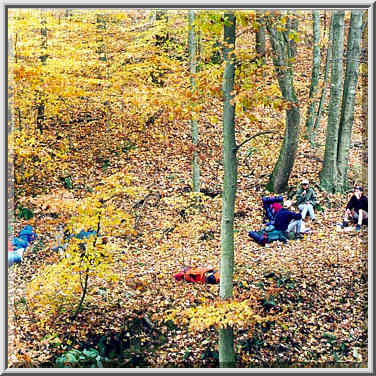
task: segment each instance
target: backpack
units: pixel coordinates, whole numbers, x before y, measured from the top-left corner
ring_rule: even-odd
[[[188,282],[197,283],[203,284],[206,283],[212,284],[219,283],[219,273],[212,268],[204,267],[195,268],[189,267],[185,267],[182,271],[174,275],[174,276],[177,281],[184,280]]]
[[[19,238],[29,243],[35,240],[37,236],[33,230],[32,226],[30,225],[26,225],[20,232],[18,236],[18,238]]]
[[[273,229],[270,231],[266,231],[265,229],[258,231],[250,231],[248,234],[255,242],[263,246],[265,246],[266,243],[270,243],[277,240],[281,241],[286,244],[287,240],[287,239],[283,231]]]
[[[267,222],[274,221],[275,215],[274,211],[272,207],[272,204],[276,203],[280,203],[282,206],[283,201],[283,197],[281,196],[276,196],[268,197],[264,196],[263,195],[262,200],[264,211],[264,222]]]
[[[263,246],[265,246],[267,239],[267,232],[264,230],[260,230],[262,231],[250,231],[248,234],[255,242]]]
[[[274,229],[274,230],[267,232],[267,240],[268,244],[270,242],[276,241],[278,240],[284,242],[282,243],[287,243],[287,238],[285,235],[284,231],[282,231]]]

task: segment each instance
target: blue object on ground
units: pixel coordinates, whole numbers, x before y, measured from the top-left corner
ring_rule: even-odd
[[[16,250],[8,252],[8,267],[16,263],[20,263],[22,260],[23,254],[25,250],[29,245],[29,243],[36,239],[37,236],[33,229],[31,225],[26,225],[19,233],[18,237],[13,238],[12,244]]]
[[[74,234],[69,236],[68,239],[74,238],[81,239],[88,238],[93,235],[96,235],[97,232],[93,230],[91,232],[90,230],[88,231],[81,230],[78,234]]]
[[[12,243],[15,248],[15,249],[26,248],[28,245],[29,244],[28,241],[17,237],[13,239]]]
[[[25,240],[28,242],[30,242],[36,239],[37,235],[35,234],[31,225],[26,225],[21,231],[18,236],[18,238]]]
[[[9,267],[13,265],[15,263],[20,263],[22,260],[23,253],[25,249],[24,248],[20,248],[15,251],[11,252],[8,252],[8,263]]]
[[[94,230],[92,230],[86,231],[82,230],[77,234],[69,235],[67,238],[68,240],[74,238],[80,239],[80,240],[88,238],[97,234],[98,233]],[[64,243],[66,244],[56,246],[51,250],[55,251],[59,251],[59,250],[63,251],[68,247],[68,243]]]

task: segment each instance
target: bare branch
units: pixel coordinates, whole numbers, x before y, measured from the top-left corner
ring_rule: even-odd
[[[250,137],[238,145],[236,147],[236,151],[240,149],[241,145],[242,146],[251,140],[259,136],[266,134],[275,134],[278,132],[274,131],[262,131]]]

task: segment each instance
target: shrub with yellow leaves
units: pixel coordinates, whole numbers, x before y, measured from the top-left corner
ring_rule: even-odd
[[[231,327],[235,327],[241,329],[249,329],[254,327],[257,323],[261,324],[270,320],[269,316],[263,317],[257,314],[251,305],[253,303],[249,300],[240,301],[234,300],[227,300],[225,301],[217,301],[210,304],[205,304],[187,309],[183,311],[177,310],[172,310],[168,316],[163,320],[166,322],[170,320],[176,324],[183,325],[189,325],[189,330],[194,331],[203,331],[212,327],[218,329]]]
[[[74,319],[81,308],[85,299],[88,298],[91,300],[96,288],[94,281],[101,284],[111,282],[115,282],[119,279],[118,275],[114,272],[113,261],[113,251],[112,244],[107,242],[105,238],[94,236],[87,239],[71,239],[69,246],[66,250],[66,252],[56,264],[46,265],[32,281],[27,285],[26,296],[30,307],[38,318],[40,326],[45,328],[51,320],[55,320],[61,312],[74,312],[71,316]]]
[[[71,238],[68,246],[56,264],[44,266],[39,273],[27,286],[27,300],[34,313],[38,318],[40,327],[47,330],[50,322],[58,317],[60,313],[71,312],[70,319],[75,319],[86,298],[91,300],[96,290],[96,284],[101,284],[115,282],[119,279],[114,267],[113,257],[114,251],[113,246],[106,236],[131,235],[135,233],[133,226],[134,222],[133,217],[124,211],[114,207],[111,201],[112,197],[122,192],[128,195],[134,194],[135,190],[125,186],[120,187],[118,180],[119,176],[110,178],[114,181],[114,189],[105,193],[100,189],[75,205],[71,205],[72,216],[66,226],[70,233],[76,233],[83,229],[95,230],[92,236],[84,239]],[[130,184],[130,179],[125,179],[127,184]]]

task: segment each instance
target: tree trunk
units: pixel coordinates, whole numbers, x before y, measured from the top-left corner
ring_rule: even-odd
[[[298,144],[298,140],[300,121],[300,113],[293,85],[293,73],[290,56],[292,56],[293,52],[288,41],[288,30],[285,32],[277,31],[268,19],[267,28],[270,34],[273,53],[273,60],[280,88],[283,96],[290,104],[289,108],[286,111],[286,126],[283,144],[280,153],[278,160],[267,185],[267,189],[273,192],[280,193],[288,190],[288,180],[294,164]]]
[[[298,33],[299,23],[298,19],[296,14],[294,14],[294,11],[288,11],[288,15],[289,15],[287,24],[287,28],[291,31],[291,30],[296,33]],[[292,39],[288,41],[290,46],[289,51],[289,57],[294,59],[297,55],[297,45],[294,39]]]
[[[15,178],[14,174],[15,172],[14,168],[15,164],[14,151],[14,142],[8,143],[7,141],[6,146],[7,150],[7,155],[9,162],[7,165],[7,183],[8,191],[7,189],[8,196],[7,209],[8,217],[8,238],[13,237],[13,228],[12,227],[15,222],[14,219],[14,188]],[[14,53],[12,43],[12,36],[10,32],[8,35],[8,75],[6,75],[7,79],[8,89],[8,111],[7,124],[8,134],[11,134],[14,128],[14,88],[13,71],[12,67],[14,62]],[[9,231],[10,227],[12,230]]]
[[[340,109],[342,90],[342,83],[343,63],[342,61],[344,49],[344,10],[334,11],[333,18],[333,41],[332,45],[333,59],[331,75],[331,82],[330,101],[328,111],[328,117],[327,132],[323,167],[320,173],[320,185],[326,192],[335,192],[336,188],[337,172],[337,158],[338,136],[340,117]]]
[[[337,184],[336,191],[343,192],[347,189],[347,177],[349,150],[351,141],[352,128],[354,117],[354,105],[358,79],[361,52],[362,20],[363,11],[359,10],[354,10],[351,12],[350,27],[347,44],[346,69],[343,93],[341,115],[339,127],[339,135],[337,161]]]
[[[156,13],[156,21],[164,21],[165,26],[161,32],[160,34],[156,34],[155,37],[156,41],[154,45],[162,47],[164,44],[168,39],[169,38],[167,28],[168,16],[167,9],[163,9],[161,10],[157,10]]]
[[[368,141],[368,81],[368,69],[363,69],[367,67],[368,61],[368,9],[363,14],[362,39],[362,45],[361,62],[365,64],[362,69],[360,73],[360,80],[362,89],[361,98],[362,118],[363,116],[361,128],[363,133],[363,138]],[[363,162],[361,175],[359,177],[364,185],[368,182],[368,167],[367,169],[368,162],[368,142],[365,146],[363,157]]]
[[[109,85],[110,79],[109,69],[110,63],[108,60],[107,47],[105,43],[104,38],[107,28],[107,20],[105,14],[96,14],[96,19],[97,39],[96,37],[98,59],[101,63],[102,61],[105,65],[105,74],[106,80],[101,90],[105,91]],[[104,108],[105,118],[105,126],[108,128],[110,125],[111,112],[110,103],[109,99],[103,102]],[[102,70],[100,67],[97,72],[98,72],[97,78],[101,80],[102,74]],[[99,68],[101,65],[99,62]]]
[[[260,59],[260,64],[264,65],[265,63],[265,55],[266,51],[265,46],[265,22],[263,12],[257,9],[256,14],[256,20],[258,27],[256,33],[256,50],[258,59]]]
[[[42,95],[39,90],[38,93],[38,97],[37,95],[38,100],[37,100],[39,104],[38,103],[37,110],[37,124],[36,122],[37,129],[39,129],[42,134],[43,132],[44,114],[45,107],[44,103],[44,99],[42,99]]]
[[[188,37],[189,59],[191,89],[194,93],[197,89],[195,79],[195,75],[197,71],[197,36],[195,31],[195,27],[194,23],[195,19],[195,14],[193,10],[190,10],[188,14],[189,23],[188,28]],[[198,125],[196,120],[192,118],[191,123],[192,141],[194,147],[192,165],[192,182],[193,192],[200,192],[200,170],[198,162],[198,153],[196,149],[198,144]]]
[[[332,50],[331,42],[333,38],[332,36],[333,34],[333,17],[331,17],[329,29],[329,44],[327,50],[325,66],[325,70],[322,90],[318,108],[315,121],[314,126],[311,133],[309,135],[312,146],[314,146],[315,133],[318,128],[321,118],[322,108],[326,97],[326,93],[329,71],[329,64],[331,60]]]
[[[314,98],[318,84],[320,69],[320,45],[319,47],[320,39],[320,13],[317,9],[312,12],[313,28],[313,57],[312,74],[309,97],[310,101],[307,113],[306,120],[306,125],[307,135],[309,138],[312,132],[314,118],[313,113],[314,115],[315,102]]]
[[[155,18],[157,21],[160,20],[165,20],[167,23],[168,18],[167,9],[159,9],[161,10],[157,10],[155,14]]]
[[[14,54],[12,42],[12,37],[10,34],[8,37],[8,73],[7,77],[8,81],[8,119],[7,117],[8,123],[8,133],[11,133],[13,129],[13,125],[14,121],[13,122],[14,106],[14,91],[13,87],[14,83],[13,78],[13,73],[11,68],[11,64],[13,64]]]
[[[219,329],[219,359],[221,368],[235,368],[235,363],[234,340],[234,334],[232,328],[227,328],[223,329]]]
[[[46,65],[47,60],[48,56],[47,51],[47,34],[48,32],[46,19],[43,14],[44,10],[41,8],[41,26],[40,30],[41,38],[41,54],[39,58],[42,64],[42,65]],[[41,133],[43,132],[45,116],[45,101],[43,98],[43,93],[38,90],[37,95],[37,124],[36,122],[37,129],[39,129]]]
[[[232,102],[233,98],[235,67],[235,56],[234,54],[236,19],[233,12],[229,12],[224,14],[224,46],[223,50],[225,63],[223,82],[223,92],[224,102],[223,113],[224,177],[222,203],[221,238],[220,297],[222,300],[232,298],[233,290],[234,246],[233,228],[235,199],[237,184],[237,165],[234,120],[235,114],[235,107]],[[229,327],[219,330],[219,357],[220,367],[233,367],[235,364],[235,359],[233,329]]]

